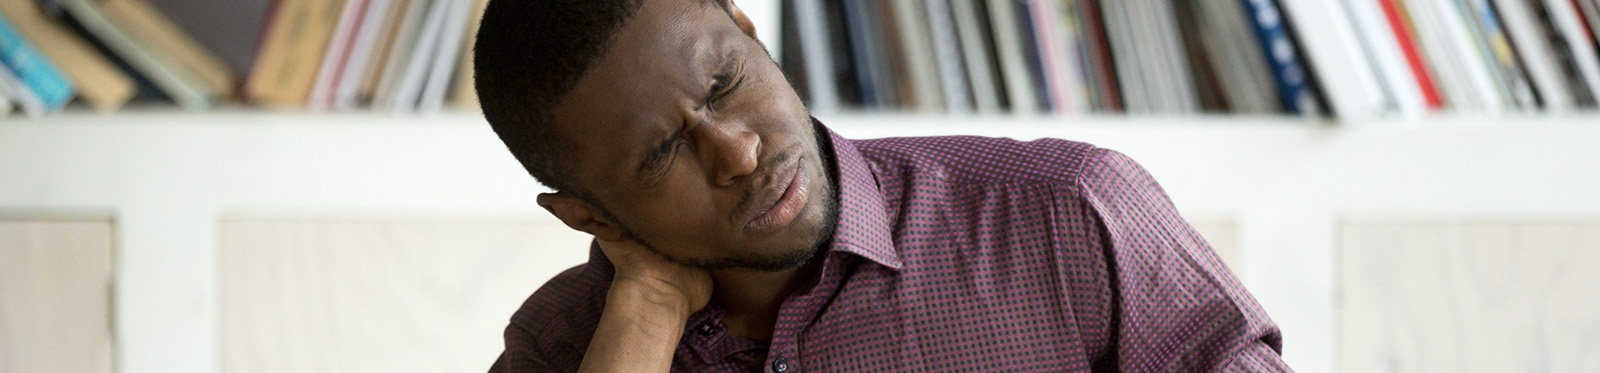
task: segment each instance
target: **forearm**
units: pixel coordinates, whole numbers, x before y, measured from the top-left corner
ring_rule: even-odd
[[[608,295],[607,302],[597,328],[591,340],[580,370],[584,372],[664,372],[669,370],[676,347],[682,335],[689,312],[685,301],[668,293],[642,286],[634,286],[624,283],[614,283]]]

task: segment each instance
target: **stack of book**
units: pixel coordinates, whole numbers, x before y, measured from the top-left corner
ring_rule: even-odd
[[[1317,114],[1329,113],[1348,120],[1449,111],[1493,114],[1509,112],[1558,112],[1595,107],[1600,93],[1600,60],[1595,35],[1600,33],[1600,0],[783,0],[784,42],[783,65],[814,111],[887,110],[958,113],[1136,113],[1181,114],[1204,112]]]
[[[256,46],[241,66],[230,65],[184,28],[156,5],[164,0],[0,0],[0,89],[0,116],[17,111],[35,117],[58,111],[76,99],[101,112],[113,112],[133,101],[171,102],[187,110],[204,111],[220,102],[239,101],[269,108],[316,111],[369,109],[392,112],[434,112],[447,105],[475,108],[476,96],[471,88],[470,37],[487,0],[275,0],[261,9],[259,33],[247,32],[253,39],[212,41],[212,47],[246,44]]]

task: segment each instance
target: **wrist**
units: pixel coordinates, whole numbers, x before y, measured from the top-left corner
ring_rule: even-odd
[[[608,309],[613,305],[622,307],[638,315],[651,318],[659,318],[663,321],[674,321],[680,324],[701,307],[695,307],[688,296],[675,286],[658,280],[623,278],[619,277],[613,281],[608,297]]]

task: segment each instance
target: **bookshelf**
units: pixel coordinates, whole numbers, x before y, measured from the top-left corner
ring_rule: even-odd
[[[0,218],[16,220],[113,220],[115,364],[120,372],[210,372],[225,368],[219,245],[227,220],[244,218],[509,219],[547,228],[558,224],[532,202],[541,188],[521,171],[478,114],[448,110],[427,116],[363,112],[313,113],[273,110],[232,104],[197,113],[161,105],[137,104],[103,115],[77,105],[60,114],[30,120],[15,116],[0,118]],[[1236,228],[1237,272],[1288,335],[1286,359],[1301,372],[1340,371],[1341,231],[1345,221],[1398,217],[1432,219],[1586,220],[1600,215],[1600,161],[1600,112],[1576,111],[1560,114],[1484,114],[1444,111],[1421,115],[1390,114],[1339,120],[1272,114],[1234,115],[1088,115],[922,114],[844,109],[818,116],[845,137],[976,135],[1024,139],[1052,137],[1084,141],[1125,152],[1148,167],[1191,220],[1223,222]],[[778,1],[741,1],[768,40],[778,40]],[[573,261],[571,257],[540,257],[531,260]]]

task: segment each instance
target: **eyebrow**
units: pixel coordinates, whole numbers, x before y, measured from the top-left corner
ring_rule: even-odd
[[[671,149],[684,134],[685,128],[680,126],[677,130],[651,148],[639,161],[635,171],[635,177],[642,179],[647,179],[651,171],[664,156],[670,153]],[[742,59],[737,56],[738,51],[734,49],[728,49],[718,60],[718,65],[712,78],[720,76],[731,78],[738,70]],[[711,101],[709,96],[696,107],[697,110],[704,108]]]

